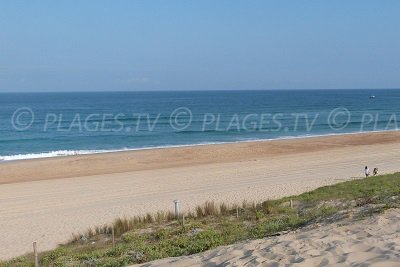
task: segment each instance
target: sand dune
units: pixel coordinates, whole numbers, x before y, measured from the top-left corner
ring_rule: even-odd
[[[362,221],[348,221],[304,229],[279,236],[245,242],[219,248],[195,255],[175,258],[168,258],[141,265],[154,267],[169,266],[258,266],[328,266],[399,266],[400,258],[400,210],[390,210],[384,214],[375,216]]]
[[[129,152],[110,154],[52,159],[33,160],[0,164],[0,213],[0,224],[4,230],[0,232],[0,258],[5,259],[31,251],[33,241],[38,241],[39,250],[51,249],[70,238],[72,233],[84,231],[89,227],[112,222],[117,216],[129,216],[173,208],[173,199],[180,199],[184,210],[188,210],[209,200],[237,203],[244,200],[259,201],[300,193],[322,186],[357,177],[362,177],[364,165],[376,166],[383,172],[394,172],[400,169],[400,133],[380,133],[316,138],[195,147],[179,149]],[[104,170],[102,174],[90,175]]]

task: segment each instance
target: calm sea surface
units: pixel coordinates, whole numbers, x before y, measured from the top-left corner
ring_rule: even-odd
[[[133,149],[258,140],[372,131],[397,130],[400,119],[400,90],[385,90],[304,90],[282,91],[214,91],[192,92],[152,92],[76,93],[38,93],[0,94],[0,160],[9,160]]]

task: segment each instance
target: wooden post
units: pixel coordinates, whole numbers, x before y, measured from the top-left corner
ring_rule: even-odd
[[[115,237],[114,228],[113,224],[111,228],[112,234],[112,245],[114,249],[115,247]]]
[[[180,209],[180,201],[178,200],[174,200],[175,208],[175,216],[178,220],[179,219]]]
[[[186,225],[185,224],[185,217],[186,216],[182,215],[182,226]]]
[[[290,208],[293,208],[293,202],[294,201],[290,200]]]
[[[239,218],[239,209],[237,205],[236,210],[236,218]]]
[[[38,258],[37,246],[37,242],[33,242],[34,258],[35,267],[39,267]]]

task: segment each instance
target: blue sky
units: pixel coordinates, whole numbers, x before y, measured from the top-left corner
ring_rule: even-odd
[[[142,1],[0,1],[0,91],[99,91],[142,90],[222,90],[324,88],[400,88],[400,0],[373,1],[226,1]]]

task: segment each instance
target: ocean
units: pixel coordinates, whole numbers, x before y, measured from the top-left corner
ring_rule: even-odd
[[[0,93],[0,160],[12,160],[139,149],[208,144],[289,138],[375,131],[397,130],[400,117],[400,90],[378,89],[374,90],[292,90],[258,91],[206,91],[164,92],[91,92],[69,93]]]

